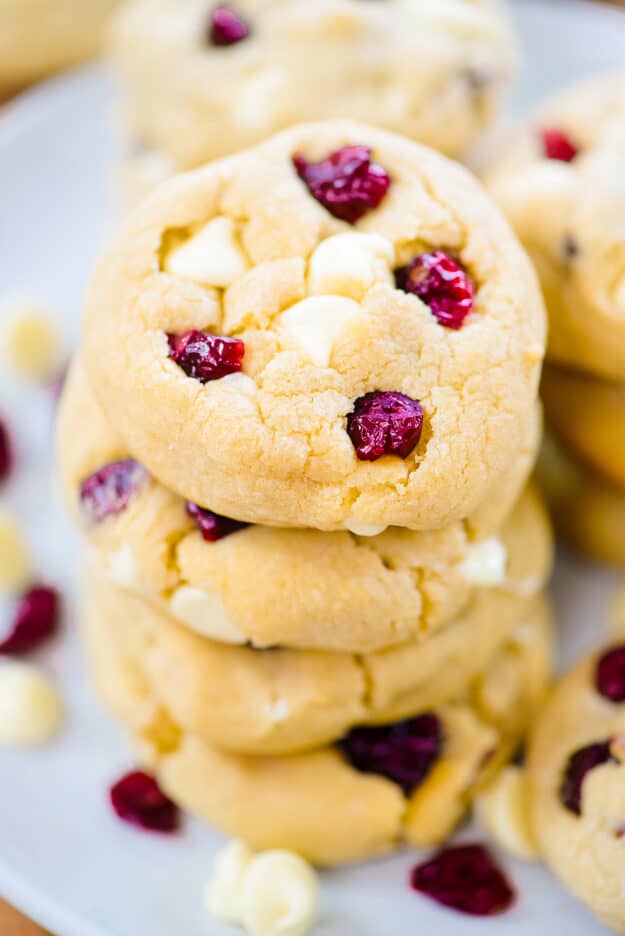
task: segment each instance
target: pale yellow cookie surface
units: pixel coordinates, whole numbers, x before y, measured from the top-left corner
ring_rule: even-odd
[[[97,657],[101,670],[97,685],[102,699],[127,727],[144,762],[156,773],[164,790],[184,807],[230,835],[242,838],[255,848],[287,848],[320,865],[339,864],[389,852],[403,840],[422,847],[443,841],[458,824],[481,783],[512,755],[545,688],[550,667],[551,637],[549,621],[542,615],[526,623],[522,634],[514,636],[467,698],[437,709],[444,736],[439,756],[420,786],[405,796],[400,786],[384,777],[356,771],[335,746],[287,757],[253,757],[221,752],[180,728],[171,714],[152,694],[132,661],[113,654]],[[142,712],[143,728],[137,726],[137,711]]]
[[[584,81],[552,99],[531,115],[524,125],[504,140],[486,177],[487,186],[510,220],[535,263],[544,292],[550,319],[549,356],[557,362],[614,380],[625,380],[625,252],[622,221],[625,211],[625,184],[621,169],[625,155],[625,73],[615,73]],[[579,153],[571,162],[547,158],[542,138],[543,131],[563,132]]]
[[[110,427],[90,393],[79,361],[69,374],[60,410],[59,455],[67,500],[80,522],[104,575],[121,587],[150,598],[188,627],[215,640],[266,647],[275,645],[363,653],[420,639],[452,620],[475,592],[494,589],[529,598],[542,588],[551,563],[551,537],[542,506],[530,491],[509,514],[533,462],[538,426],[535,422],[524,454],[485,505],[467,523],[456,523],[438,532],[422,533],[393,528],[375,537],[251,526],[215,542],[206,542],[185,509],[185,501],[152,480],[139,489],[122,512],[94,525],[86,519],[80,505],[81,483],[105,466],[129,455],[127,449]]]
[[[462,155],[491,121],[516,64],[516,48],[503,6],[496,0],[386,0],[385,5],[348,0],[239,0],[228,7],[244,21],[250,33],[242,42],[219,48],[210,42],[212,7],[203,0],[132,0],[116,19],[109,44],[111,58],[124,83],[123,113],[132,135],[174,159],[180,168],[192,168],[204,162],[239,150],[299,121],[347,117],[367,121],[407,135],[452,155]]]
[[[470,175],[434,152],[385,132],[352,123],[332,122],[295,127],[254,149],[170,181],[132,215],[101,262],[91,285],[86,307],[85,358],[91,388],[132,454],[172,491],[228,517],[275,526],[307,526],[325,530],[377,528],[394,525],[415,529],[437,528],[472,514],[518,457],[533,409],[545,337],[544,310],[533,272],[509,228]],[[393,179],[381,205],[351,226],[331,216],[300,180],[291,161],[298,152],[316,160],[341,147],[364,143]],[[437,247],[458,256],[477,284],[472,313],[458,330],[442,326],[422,300],[394,286],[393,268]],[[421,402],[425,419],[418,444],[405,456],[385,455],[375,461],[360,461],[347,429],[348,416],[367,392],[398,392]],[[168,334],[180,336],[193,329],[244,341],[243,372],[201,384],[171,359]],[[318,252],[330,236],[348,234],[347,262],[336,271],[334,250]]]
[[[622,745],[625,731],[625,704],[610,701],[599,692],[595,683],[599,653],[581,662],[559,683],[536,721],[529,751],[530,796],[534,831],[545,859],[567,888],[583,900],[609,928],[621,933],[625,932],[625,906],[623,902],[622,883],[625,866],[622,837],[625,817],[625,765]],[[581,783],[578,811],[564,805],[561,792],[571,756],[587,746],[613,742],[613,754],[586,773]]]

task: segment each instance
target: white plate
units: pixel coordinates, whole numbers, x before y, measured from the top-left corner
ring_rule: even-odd
[[[25,754],[3,752],[0,757],[0,893],[60,936],[225,936],[234,932],[205,915],[200,894],[221,838],[191,821],[182,836],[170,840],[139,833],[115,820],[107,804],[107,785],[131,764],[115,726],[99,710],[88,691],[68,616],[67,636],[41,658],[62,686],[69,708],[68,728],[60,741],[44,751]],[[111,94],[106,77],[96,68],[79,71],[40,88],[4,110],[0,119],[0,182],[3,200],[0,227],[0,290],[36,292],[55,304],[70,336],[76,336],[80,302],[90,266],[108,225],[108,179],[114,148],[107,129]],[[321,920],[315,932],[320,936],[409,936],[419,933],[458,936],[490,930],[500,936],[539,936],[561,931],[570,936],[599,936],[603,931],[542,868],[506,863],[521,895],[515,910],[493,921],[472,920],[441,909],[408,891],[405,877],[416,856],[406,853],[387,860],[323,876]],[[517,107],[581,74],[625,62],[625,14],[573,1],[519,0],[515,10],[527,49],[526,79]],[[53,408],[47,392],[24,392],[0,383],[0,403],[17,429],[21,468],[8,496],[27,526],[42,569],[70,596],[79,553],[54,501],[46,469],[51,457]],[[563,654],[568,660],[600,637],[611,586],[611,573],[565,558],[560,562],[555,590],[561,628],[567,631]]]

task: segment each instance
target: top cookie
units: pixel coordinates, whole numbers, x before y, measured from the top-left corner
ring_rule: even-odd
[[[254,149],[169,181],[132,215],[97,269],[87,300],[84,347],[89,380],[101,406],[133,455],[161,482],[189,500],[232,518],[276,526],[305,526],[373,534],[391,524],[416,529],[437,528],[471,513],[516,459],[532,414],[545,339],[544,311],[533,270],[508,227],[468,172],[419,145],[355,123],[327,123],[295,127]]]
[[[536,264],[550,316],[549,358],[602,377],[625,380],[625,179],[622,169],[625,158],[625,72],[601,76],[573,87],[545,104],[511,135],[501,141],[503,145],[495,155],[485,180]]]
[[[297,122],[348,117],[377,124],[421,141],[451,155],[462,155],[489,123],[517,63],[516,45],[500,0],[387,0],[383,3],[341,0],[238,0],[223,6],[206,0],[133,0],[120,12],[111,35],[110,54],[124,82],[125,120],[138,141],[171,157],[182,170],[237,151]]]

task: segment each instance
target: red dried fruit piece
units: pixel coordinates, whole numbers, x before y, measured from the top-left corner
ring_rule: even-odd
[[[59,596],[55,589],[45,586],[36,586],[26,593],[19,601],[10,629],[0,642],[0,654],[21,654],[33,650],[50,637],[57,631],[60,605]]]
[[[583,784],[588,773],[595,768],[610,761],[617,763],[611,752],[612,741],[608,740],[591,744],[577,750],[570,757],[565,768],[559,792],[559,799],[563,806],[577,816],[581,816],[581,807]]]
[[[420,716],[389,725],[359,727],[352,730],[339,744],[343,753],[352,765],[361,772],[381,775],[400,785],[407,796],[423,782],[439,757],[443,741],[443,730],[439,719],[435,714],[427,713]]]
[[[615,703],[625,702],[625,645],[610,648],[598,661],[595,672],[595,685],[599,693],[605,698]]]
[[[397,288],[419,297],[430,309],[432,313],[441,325],[456,330],[460,329],[473,308],[475,289],[474,283],[462,266],[454,259],[443,251],[437,250],[417,256],[409,265],[396,270],[395,277]]]
[[[208,542],[215,542],[228,536],[248,526],[248,524],[226,517],[222,516],[211,511],[200,507],[196,504],[191,502],[187,502],[186,507],[187,514],[194,520],[198,529],[201,533],[204,540]]]
[[[208,31],[208,40],[213,46],[224,47],[236,44],[247,38],[251,32],[247,23],[231,8],[227,6],[218,6],[212,11]]]
[[[401,393],[389,391],[385,392],[373,391],[355,401],[353,412],[347,416],[347,432],[354,446],[358,459],[366,461],[374,461],[385,455],[394,455],[405,458],[411,453],[417,444],[421,435],[424,419],[424,412],[419,402]]]
[[[443,849],[431,859],[413,869],[410,878],[410,884],[412,888],[446,907],[474,916],[489,916],[503,913],[511,907],[516,897],[515,891],[495,862],[489,851],[481,844],[466,844]]]
[[[357,145],[345,147],[334,152],[318,163],[311,163],[299,154],[294,157],[293,162],[299,176],[306,185],[312,196],[318,201],[334,216],[351,224],[355,223],[368,212],[378,207],[387,193],[391,183],[390,177],[384,168],[372,160],[371,150],[364,146]]]
[[[243,340],[214,335],[197,330],[192,330],[180,336],[168,335],[169,349],[169,356],[187,375],[203,384],[241,371],[245,348]]]
[[[156,780],[144,772],[137,771],[126,774],[110,789],[110,801],[116,813],[122,820],[146,830],[164,833],[171,833],[177,830],[180,824],[180,813],[177,806],[162,792]]]
[[[11,472],[13,463],[12,447],[7,424],[0,418],[0,482],[5,481],[9,476]]]
[[[540,133],[544,152],[546,157],[550,159],[569,163],[573,161],[579,152],[579,148],[575,145],[567,134],[557,128],[545,128]]]
[[[132,498],[146,482],[149,476],[145,468],[133,459],[125,459],[107,464],[83,481],[80,488],[80,500],[83,513],[90,523],[97,524],[124,511]]]

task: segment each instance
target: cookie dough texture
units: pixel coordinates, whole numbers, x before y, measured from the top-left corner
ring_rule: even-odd
[[[568,889],[581,898],[608,927],[620,933],[625,933],[625,908],[623,900],[622,884],[625,867],[621,830],[625,813],[625,765],[621,762],[610,762],[595,768],[586,775],[582,789],[581,815],[577,816],[563,807],[557,795],[563,772],[571,754],[588,744],[604,741],[625,732],[625,706],[612,703],[594,689],[594,674],[597,658],[593,656],[580,663],[558,685],[536,721],[529,751],[530,790],[533,825],[543,856]]]
[[[386,0],[384,5],[348,0],[239,0],[230,7],[248,23],[251,33],[242,43],[218,49],[208,41],[211,7],[203,0],[131,0],[116,19],[110,41],[110,56],[124,84],[124,119],[133,136],[170,157],[183,170],[239,150],[297,122],[346,117],[367,121],[419,140],[450,155],[462,155],[491,122],[503,92],[516,69],[516,46],[502,5],[496,0]]]
[[[528,491],[512,511],[512,504],[533,463],[540,422],[535,419],[524,455],[505,480],[506,490],[498,493],[467,523],[457,522],[439,531],[422,533],[392,528],[375,537],[358,537],[346,531],[327,535],[318,531],[248,527],[215,543],[206,543],[186,512],[184,501],[153,480],[134,496],[123,514],[84,530],[102,573],[122,588],[148,598],[195,632],[223,642],[365,653],[421,639],[452,621],[476,592],[498,590],[527,599],[540,591],[551,566],[551,536],[547,519],[536,495]],[[78,519],[80,482],[107,463],[127,456],[128,450],[111,428],[90,392],[79,361],[70,371],[61,405],[59,427],[59,458],[67,499]],[[479,568],[484,547],[503,551],[503,565],[484,576]]]
[[[99,50],[106,24],[116,8],[120,6],[119,0],[0,0],[0,95],[4,90],[15,89],[94,56]]]
[[[249,647],[234,647],[197,636],[143,600],[118,589],[92,571],[84,599],[84,634],[94,680],[102,685],[108,677],[107,655],[129,662],[144,686],[144,695],[161,704],[184,730],[219,749],[251,754],[284,754],[313,748],[334,741],[356,724],[394,721],[454,700],[474,686],[510,640],[520,639],[527,621],[540,621],[547,615],[541,598],[527,599],[496,593],[482,593],[443,631],[425,641],[365,655],[284,649],[256,650]],[[140,731],[146,710],[135,709],[134,726]]]
[[[545,688],[551,651],[550,627],[542,615],[527,620],[467,696],[437,710],[446,734],[442,755],[421,786],[407,798],[398,786],[383,777],[356,772],[334,746],[286,757],[260,757],[237,755],[218,750],[182,728],[164,706],[154,698],[133,661],[112,653],[98,655],[98,691],[104,701],[128,728],[141,758],[156,774],[165,791],[188,810],[229,834],[244,839],[253,849],[288,848],[318,865],[333,865],[383,854],[405,841],[415,845],[432,845],[447,837],[464,814],[479,786],[512,754]],[[144,721],[140,730],[136,723],[139,710]]]
[[[355,123],[331,122],[296,127],[249,151],[170,181],[133,213],[98,266],[87,300],[84,339],[88,378],[101,405],[134,456],[170,489],[225,516],[275,526],[307,526],[325,530],[394,525],[420,530],[438,528],[472,513],[516,460],[532,413],[545,340],[544,309],[533,271],[508,226],[465,170],[413,142]],[[365,143],[393,178],[381,206],[351,227],[333,218],[300,182],[291,162],[296,152],[318,160],[339,147]],[[387,455],[374,463],[359,461],[346,430],[346,418],[358,398],[371,390],[396,390],[422,402],[426,421],[419,444],[406,459]],[[392,268],[435,246],[458,254],[478,286],[473,314],[459,331],[442,327],[420,299],[394,288]],[[181,334],[192,327],[245,341],[244,373],[200,384],[169,359],[167,333]],[[331,289],[322,275],[311,284],[312,257],[328,236],[348,234],[378,235],[356,277],[341,275]],[[172,249],[212,219],[209,272],[199,272],[200,283],[168,271]],[[338,295],[345,321],[320,323],[320,304]],[[296,328],[283,314],[308,297],[311,303],[309,321]]]
[[[606,378],[618,380],[625,379],[625,242],[622,229],[625,212],[625,181],[621,169],[625,155],[625,72],[601,76],[573,87],[541,107],[517,131],[503,140],[486,175],[487,186],[508,217],[535,264],[545,296],[550,319],[549,356],[554,361]],[[563,131],[580,150],[576,158],[569,163],[545,158],[540,135],[543,128]]]

